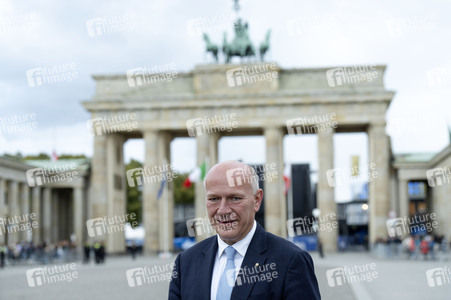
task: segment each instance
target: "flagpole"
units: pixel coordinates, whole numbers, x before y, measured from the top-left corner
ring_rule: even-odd
[[[168,220],[169,210],[168,206],[169,196],[168,182],[167,178],[165,177],[164,187],[162,192],[163,210],[163,253],[160,253],[160,258],[167,259],[165,258],[169,258],[173,255],[169,252],[169,227]],[[166,158],[165,160],[164,158],[163,161],[164,166],[168,166]],[[169,175],[165,174],[165,176]]]
[[[164,206],[164,219],[166,220],[164,228],[164,234],[165,238],[164,247],[164,252],[169,255],[169,225],[167,221],[168,221],[169,209],[169,191],[168,186],[169,184],[167,178],[166,179],[164,190],[165,195],[163,204]]]
[[[289,175],[290,174],[289,180],[288,195],[288,201],[287,205],[288,213],[288,219],[293,219],[294,214],[293,213],[293,193],[292,189],[293,183],[292,177],[293,178],[291,170],[292,167],[291,162],[289,167],[290,169]]]

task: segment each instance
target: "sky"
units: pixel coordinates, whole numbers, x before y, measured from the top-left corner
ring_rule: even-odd
[[[0,123],[0,154],[21,152],[23,155],[45,153],[93,155],[93,139],[85,125],[91,116],[81,104],[95,96],[94,74],[125,74],[126,70],[138,67],[174,64],[178,72],[187,72],[197,65],[212,63],[212,59],[204,52],[205,45],[201,37],[193,31],[192,20],[198,18],[219,24],[218,29],[211,29],[210,36],[214,43],[222,44],[223,27],[232,38],[233,0],[151,1],[0,1],[0,121],[16,119],[27,125],[20,131],[10,132]],[[395,95],[386,116],[394,154],[441,151],[449,142],[447,124],[451,124],[451,20],[449,16],[451,1],[330,0],[316,1],[311,0],[295,1],[241,0],[239,16],[249,23],[249,36],[256,46],[263,41],[267,30],[271,29],[270,48],[266,60],[275,62],[283,68],[331,67],[378,64],[387,65],[384,81],[387,90],[394,91]],[[264,137],[221,138],[219,145],[219,160],[241,159],[249,163],[265,163]],[[367,134],[335,134],[335,167],[350,167],[351,155],[359,155],[361,164],[368,164]],[[316,136],[286,136],[284,140],[285,161],[293,163],[309,163],[313,171],[317,168]],[[188,172],[195,167],[195,139],[181,138],[173,141],[171,147],[173,163],[177,170]],[[63,81],[32,86],[26,72],[36,68],[70,70],[74,76]],[[112,24],[122,22],[123,28],[97,36],[90,25],[97,18],[105,18]],[[143,160],[144,146],[141,140],[129,140],[125,146],[125,159]]]

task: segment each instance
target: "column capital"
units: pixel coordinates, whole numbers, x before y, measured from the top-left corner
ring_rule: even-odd
[[[145,129],[141,130],[142,133],[144,138],[147,135],[159,134],[161,131],[161,130],[153,128],[144,128]]]
[[[369,123],[367,131],[369,132],[372,131],[383,130],[385,133],[386,124],[385,120],[382,121]]]
[[[333,136],[335,133],[335,128],[330,128],[330,130],[319,130],[316,134],[319,136]]]
[[[282,131],[284,127],[285,126],[281,126],[276,124],[271,124],[269,125],[268,125],[264,127],[263,126],[263,130],[264,132],[270,130],[275,130],[280,131],[278,130]]]
[[[284,136],[283,127],[279,126],[266,126],[268,127],[264,127],[263,132],[266,139],[266,140],[279,139],[279,138]]]

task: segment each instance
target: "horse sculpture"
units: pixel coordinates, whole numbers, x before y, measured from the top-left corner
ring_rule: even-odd
[[[216,63],[218,62],[218,47],[217,45],[212,43],[209,38],[207,34],[205,32],[203,35],[203,38],[206,43],[206,52],[211,52],[214,58]]]
[[[225,62],[230,63],[232,56],[246,57],[250,57],[255,56],[255,50],[249,38],[248,33],[248,24],[242,24],[241,19],[238,19],[235,28],[235,36],[234,40],[230,43],[227,42],[227,36],[224,32],[224,37],[222,50],[225,56]]]
[[[266,36],[265,40],[261,43],[259,50],[260,50],[260,57],[261,61],[264,61],[264,57],[266,53],[269,49],[269,42],[271,30],[268,30]]]

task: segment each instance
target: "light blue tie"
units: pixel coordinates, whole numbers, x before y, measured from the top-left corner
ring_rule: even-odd
[[[231,295],[233,287],[233,285],[230,285],[227,276],[233,275],[233,279],[233,283],[235,278],[235,268],[234,259],[236,252],[236,250],[231,246],[229,246],[224,250],[227,256],[227,261],[226,266],[222,274],[219,282],[217,296],[216,295],[216,300],[230,300]],[[227,272],[231,270],[234,270],[233,272]]]

